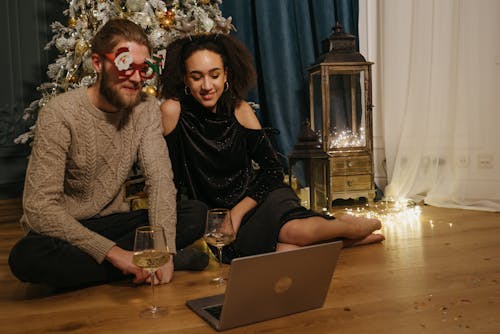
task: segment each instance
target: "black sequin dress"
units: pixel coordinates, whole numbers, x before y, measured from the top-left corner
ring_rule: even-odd
[[[186,97],[181,101],[181,111],[178,123],[173,131],[165,137],[167,142],[174,172],[174,180],[181,198],[197,199],[204,202],[210,207],[231,208],[248,195],[257,202],[257,206],[245,215],[241,223],[235,242],[224,249],[225,261],[229,261],[235,257],[250,255],[274,251],[282,225],[291,219],[309,217],[317,214],[300,206],[300,202],[291,188],[283,183],[283,168],[269,139],[269,134],[278,132],[272,129],[253,130],[244,127],[237,121],[233,111],[218,110],[215,114],[206,109],[191,97]]]

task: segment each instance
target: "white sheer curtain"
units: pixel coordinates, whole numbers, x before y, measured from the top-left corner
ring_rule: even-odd
[[[500,0],[378,0],[378,29],[378,111],[380,115],[386,155],[388,184],[385,190],[386,198],[410,198],[437,206],[500,211]]]

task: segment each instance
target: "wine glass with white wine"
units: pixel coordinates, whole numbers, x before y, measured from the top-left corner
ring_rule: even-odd
[[[204,236],[205,241],[209,244],[216,247],[218,249],[219,269],[219,275],[211,281],[219,286],[225,284],[225,279],[222,274],[222,248],[235,240],[235,234],[232,223],[229,209],[217,208],[208,210],[207,215],[206,226]]]
[[[137,266],[149,272],[150,276],[152,293],[151,306],[141,312],[140,316],[144,318],[157,318],[166,313],[166,309],[158,306],[155,300],[155,290],[154,286],[155,272],[169,261],[170,257],[169,251],[165,239],[164,229],[159,226],[144,226],[136,229],[135,235],[133,263]]]

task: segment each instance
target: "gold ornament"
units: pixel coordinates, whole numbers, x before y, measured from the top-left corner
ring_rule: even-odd
[[[166,17],[159,19],[159,23],[162,29],[167,29],[171,28],[174,24],[174,20],[166,16]]]
[[[78,20],[74,17],[70,17],[68,20],[68,26],[72,28],[76,27],[77,21]]]
[[[161,19],[167,16],[167,11],[163,11],[159,10],[155,12],[156,17],[159,19]]]
[[[88,43],[84,40],[83,39],[79,39],[75,45],[75,56],[79,57],[83,56],[86,51],[87,51],[89,47]]]
[[[198,0],[198,2],[199,4],[206,5],[210,4],[211,0]]]
[[[77,81],[77,79],[75,75],[70,75],[69,77],[68,75],[67,81],[70,83],[76,83]]]
[[[165,14],[167,18],[169,18],[173,20],[174,20],[175,16],[175,12],[171,9],[167,10]]]
[[[143,88],[142,91],[147,94],[155,97],[157,96],[157,92],[156,87],[148,85]]]

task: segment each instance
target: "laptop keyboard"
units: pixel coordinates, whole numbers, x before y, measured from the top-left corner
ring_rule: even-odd
[[[222,310],[222,306],[224,305],[214,305],[216,306],[211,306],[203,308],[204,312],[205,311],[215,318],[219,320]]]

